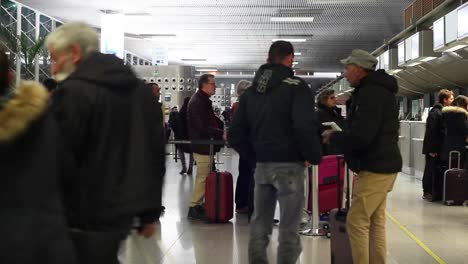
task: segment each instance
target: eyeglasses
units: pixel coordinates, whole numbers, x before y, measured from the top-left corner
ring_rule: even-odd
[[[331,96],[328,98],[333,100],[337,98],[334,96]]]

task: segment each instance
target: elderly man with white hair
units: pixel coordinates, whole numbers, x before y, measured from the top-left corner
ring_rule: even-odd
[[[161,208],[161,191],[163,178],[165,171],[165,147],[162,123],[162,114],[154,114],[155,109],[152,94],[122,60],[113,55],[99,53],[99,40],[96,31],[88,25],[76,21],[65,24],[49,34],[46,41],[52,60],[52,75],[60,83],[60,87],[54,95],[53,111],[59,124],[64,145],[63,187],[67,220],[74,245],[80,263],[117,263],[117,253],[120,242],[125,239],[131,228],[134,216],[144,216],[141,220],[146,224],[141,231],[146,236],[155,231],[151,224],[158,218]]]

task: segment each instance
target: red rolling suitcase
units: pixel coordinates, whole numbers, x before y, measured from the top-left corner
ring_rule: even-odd
[[[205,193],[205,210],[209,221],[215,223],[223,223],[227,222],[233,218],[233,179],[232,174],[226,171],[227,172],[212,171],[208,176],[206,180]],[[210,168],[214,167],[213,166],[213,144],[210,145]]]
[[[346,228],[346,223],[347,215],[350,205],[350,186],[351,182],[350,181],[349,170],[345,168],[346,172],[346,179],[347,183],[346,192],[346,205],[344,210],[341,205],[342,200],[341,191],[341,181],[337,181],[338,185],[337,191],[338,195],[338,209],[333,209],[330,213],[330,231],[331,239],[330,243],[331,253],[331,264],[353,264],[351,248]],[[338,171],[341,171],[338,165]]]
[[[462,204],[468,201],[468,174],[467,170],[460,168],[461,154],[457,151],[451,151],[449,154],[449,168],[445,171],[444,175],[443,192],[443,200],[444,204],[449,205],[458,204]],[[452,154],[458,154],[458,168],[452,168]]]

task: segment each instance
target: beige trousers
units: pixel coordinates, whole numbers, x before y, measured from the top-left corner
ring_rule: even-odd
[[[212,169],[209,166],[209,156],[207,155],[202,155],[195,153],[193,153],[195,159],[197,164],[197,172],[196,176],[194,189],[192,195],[190,206],[191,207],[198,205],[202,205],[204,200],[205,194],[205,189],[206,179]]]
[[[347,219],[347,230],[350,240],[354,264],[385,264],[387,252],[386,245],[385,214],[387,194],[392,190],[397,174],[382,174],[363,171],[359,173],[354,186],[352,204]]]

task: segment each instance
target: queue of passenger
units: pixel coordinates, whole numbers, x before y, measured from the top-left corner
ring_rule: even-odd
[[[460,152],[460,166],[465,169],[468,164],[466,152],[466,148],[468,141],[468,97],[459,94],[454,100],[454,93],[446,89],[441,89],[438,95],[438,102],[431,109],[426,120],[426,127],[423,146],[423,153],[426,157],[426,160],[423,177],[423,199],[429,201],[440,201],[442,198],[444,173],[449,167],[449,160],[452,159],[453,164],[457,164],[458,156],[449,156],[452,151]]]
[[[144,85],[131,69],[115,56],[99,53],[97,32],[86,24],[71,21],[56,29],[47,38],[46,44],[52,59],[52,75],[60,84],[53,94],[52,104],[44,87],[34,82],[23,82],[13,92],[9,88],[14,78],[10,72],[5,48],[0,49],[0,154],[3,182],[0,188],[1,218],[0,234],[8,241],[0,243],[0,263],[33,263],[39,260],[46,263],[116,263],[119,245],[127,237],[137,218],[139,233],[149,238],[155,231],[154,225],[163,210],[161,198],[165,171],[165,135],[164,106],[159,102],[160,88],[156,83]],[[385,211],[387,195],[391,190],[402,167],[402,160],[398,146],[399,123],[396,95],[398,88],[397,80],[380,69],[376,71],[377,59],[366,51],[356,50],[341,61],[345,68],[345,77],[354,88],[345,120],[336,105],[336,97],[332,90],[325,90],[318,96],[318,111],[314,106],[314,95],[305,82],[293,73],[294,47],[287,41],[276,41],[270,46],[267,62],[258,69],[252,83],[244,82],[238,85],[239,102],[235,104],[231,116],[214,111],[210,97],[216,93],[215,75],[205,74],[199,78],[199,90],[190,98],[186,98],[180,112],[173,110],[169,122],[177,139],[201,140],[224,139],[239,153],[239,174],[236,189],[236,212],[245,213],[254,208],[248,249],[249,263],[268,263],[266,250],[272,231],[276,202],[280,204],[278,263],[296,263],[302,248],[298,231],[304,205],[304,169],[321,161],[322,155],[343,153],[349,168],[358,175],[347,220],[347,228],[354,264],[386,263]],[[435,168],[447,158],[448,150],[464,151],[466,142],[468,98],[459,95],[454,101],[451,92],[442,90],[439,97],[440,105],[434,106],[429,115],[424,147],[427,160],[424,184],[424,197],[431,200],[428,179],[435,176]],[[189,219],[206,220],[204,201],[206,177],[212,169],[209,145],[177,145],[182,165],[181,174],[192,174],[194,159],[197,165],[196,179],[187,215]],[[335,122],[342,131],[331,130],[324,122]],[[222,119],[229,123],[228,134],[223,130]],[[185,157],[186,153],[191,154],[187,168]]]

